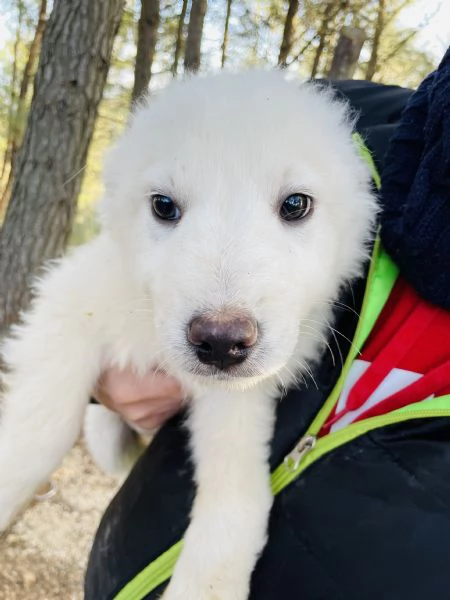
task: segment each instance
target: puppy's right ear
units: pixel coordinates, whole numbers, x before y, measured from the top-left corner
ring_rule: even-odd
[[[124,223],[123,206],[134,193],[137,179],[136,174],[140,167],[139,162],[139,148],[140,140],[133,140],[134,121],[143,111],[142,105],[132,117],[125,130],[106,152],[103,160],[102,177],[104,192],[98,204],[97,211],[98,218],[102,228],[112,232]]]

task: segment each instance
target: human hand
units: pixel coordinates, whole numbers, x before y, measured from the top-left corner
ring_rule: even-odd
[[[143,430],[150,430],[161,426],[184,406],[184,396],[180,384],[170,376],[152,371],[141,377],[137,375],[130,369],[121,370],[113,367],[104,372],[98,381],[93,395],[96,400],[108,408],[120,414],[122,418],[136,428]]]

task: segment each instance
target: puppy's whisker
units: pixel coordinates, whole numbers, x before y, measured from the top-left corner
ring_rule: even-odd
[[[332,327],[326,319],[325,323],[327,327],[331,332],[335,340],[341,357],[342,363],[344,363],[341,349],[337,340],[336,335],[337,334],[347,341],[356,352],[358,356],[362,353],[356,346],[351,339],[350,339],[344,334],[338,330]],[[312,319],[303,319],[306,321],[313,322],[317,324],[322,325],[320,322]]]
[[[338,351],[341,363],[342,369],[344,365],[344,359],[342,351],[335,332],[334,328],[331,327],[328,321],[325,322],[330,330],[334,340]]]
[[[281,389],[281,397],[278,399],[281,401],[286,397],[287,393],[287,388],[280,374],[279,373],[275,373],[275,375],[279,382]]]
[[[314,302],[316,304],[326,304],[347,310],[351,312],[357,316],[358,318],[360,317],[360,313],[359,313],[352,307],[342,302],[335,300],[319,300]]]
[[[344,362],[342,352],[339,343],[335,334],[335,330],[332,328],[327,320],[324,320],[324,322],[320,322],[316,320],[310,319],[303,319],[303,321],[306,321],[311,322],[323,327],[326,324],[330,330],[337,347],[342,365],[344,364]]]
[[[319,390],[318,384],[317,383],[312,372],[312,371],[306,361],[301,361],[297,359],[296,361],[302,369],[304,369],[309,376],[313,382],[317,390]]]
[[[317,336],[312,335],[311,333],[305,332],[300,330],[300,334],[322,342],[326,345],[331,355],[332,361],[333,366],[336,366],[336,363],[334,354],[330,345],[327,340],[325,336],[321,334],[314,327],[307,325],[301,323],[300,327],[305,327],[318,334]],[[343,367],[343,362],[342,365]]]
[[[349,285],[350,292],[352,296],[352,300],[354,305],[356,305],[355,296],[352,284],[350,282]],[[372,256],[371,258],[371,263],[372,261]]]
[[[338,330],[331,327],[327,320],[327,324],[328,328],[334,332],[339,335],[349,343],[350,345],[357,353],[360,356],[361,352],[353,342],[353,341],[344,334]],[[341,359],[342,357],[342,352],[341,354]]]
[[[309,387],[306,379],[302,371],[298,371],[298,374],[294,374],[285,364],[284,368],[291,376],[293,379],[294,383],[300,383],[299,377],[300,377],[302,382],[307,389]],[[295,361],[299,364],[300,364],[299,361]]]

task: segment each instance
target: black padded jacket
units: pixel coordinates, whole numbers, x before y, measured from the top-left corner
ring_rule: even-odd
[[[406,422],[377,429],[339,447],[315,462],[276,497],[269,522],[269,540],[253,574],[250,600],[300,599],[305,600],[397,600],[450,599],[450,569],[448,565],[450,530],[450,418],[433,418]],[[188,524],[189,511],[195,494],[186,432],[181,425],[182,416],[174,419],[161,430],[107,510],[100,525],[89,560],[85,583],[85,600],[110,600],[143,568],[181,538]],[[359,112],[358,128],[375,154],[380,169],[388,140],[411,92],[397,87],[354,81],[337,83],[338,89]],[[307,429],[333,387],[340,373],[340,364],[333,365],[331,354],[327,354],[314,373],[318,385],[292,391],[279,403],[275,435],[272,446],[271,467],[275,468]],[[346,338],[353,338],[357,318],[353,312],[342,307],[336,316],[338,329],[346,337],[329,338],[334,355],[339,356],[337,343],[344,358],[349,348]],[[342,297],[342,302],[359,310],[366,282],[362,280]],[[156,600],[163,589],[162,585],[144,597]]]

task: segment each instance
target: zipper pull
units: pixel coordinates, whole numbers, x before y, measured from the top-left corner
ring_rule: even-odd
[[[302,460],[305,455],[314,448],[317,439],[316,436],[310,435],[305,435],[298,443],[292,452],[287,455],[284,459],[284,464],[287,469],[291,471],[296,471]]]

